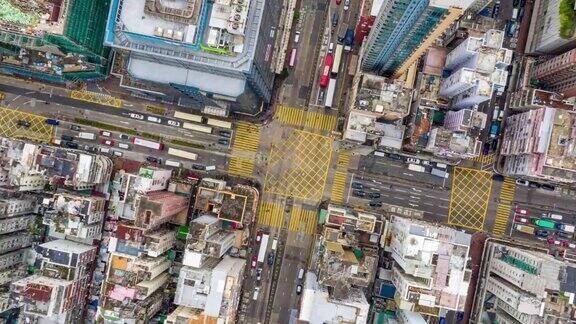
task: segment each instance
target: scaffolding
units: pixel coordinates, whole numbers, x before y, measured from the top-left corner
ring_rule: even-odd
[[[503,257],[503,261],[507,263],[524,271],[534,275],[537,274],[537,268],[527,263],[520,260],[509,255],[507,255]]]

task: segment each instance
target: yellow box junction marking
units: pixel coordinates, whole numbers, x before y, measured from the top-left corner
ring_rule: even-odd
[[[316,229],[317,219],[317,212],[313,210],[309,210],[298,207],[293,207],[291,215],[288,230],[294,232],[301,232],[310,235],[314,234]]]
[[[322,197],[332,153],[332,141],[329,137],[298,130],[294,130],[287,139],[277,145],[273,145],[268,159],[268,167],[265,184],[264,191],[269,193],[316,201],[320,201]]]
[[[448,223],[451,225],[459,226],[479,231],[483,230],[491,191],[492,181],[492,173],[484,171],[476,170],[467,168],[455,167],[452,181],[450,205],[448,216]]]
[[[504,235],[510,218],[511,212],[512,204],[514,197],[516,188],[516,184],[514,178],[506,177],[502,185],[501,191],[499,197],[499,202],[497,207],[496,216],[492,230],[493,233],[500,236]]]
[[[119,108],[122,106],[122,100],[106,94],[99,93],[88,91],[81,91],[73,90],[69,92],[70,98],[83,101],[89,102],[112,107]]]
[[[258,149],[260,138],[260,128],[256,125],[244,122],[237,122],[232,151],[232,155],[229,160],[228,169],[229,173],[235,175],[247,177],[252,177],[254,169],[254,155]]]
[[[9,138],[23,138],[38,141],[49,142],[52,137],[53,131],[53,127],[46,123],[46,117],[16,110],[0,107],[0,135]],[[18,126],[18,120],[25,121],[30,123],[30,127]]]
[[[258,224],[261,225],[269,226],[278,228],[282,227],[284,219],[284,205],[280,203],[269,202],[263,201],[260,208],[258,219]]]

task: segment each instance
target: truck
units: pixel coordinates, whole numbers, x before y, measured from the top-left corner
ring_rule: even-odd
[[[212,127],[208,126],[200,125],[192,123],[184,122],[183,124],[183,128],[186,129],[200,132],[210,134],[212,133]]]
[[[269,234],[263,234],[260,242],[260,246],[258,254],[257,260],[259,263],[263,263],[266,255],[266,252],[269,239]]]
[[[142,139],[137,137],[133,137],[132,139],[132,143],[135,145],[136,145],[153,149],[159,150],[163,150],[164,148],[164,144],[148,140]]]
[[[352,28],[348,28],[344,37],[344,50],[346,51],[350,51],[353,43],[354,37],[354,31]]]
[[[408,169],[412,171],[419,172],[425,172],[425,168],[423,166],[414,164],[408,164]]]
[[[518,17],[518,10],[517,8],[513,8],[511,20],[514,21],[516,21]]]
[[[567,233],[574,233],[576,229],[576,228],[574,225],[566,224],[557,224],[556,227],[560,230]]]
[[[432,175],[437,176],[439,177],[448,179],[449,177],[449,173],[444,170],[433,168],[432,167],[431,173]]]
[[[535,230],[533,227],[525,225],[517,224],[516,223],[515,228],[516,230],[520,232],[533,235],[535,231]]]
[[[556,223],[553,221],[541,219],[533,218],[531,219],[531,223],[532,223],[537,226],[540,227],[548,229],[555,229],[555,227]]]
[[[336,87],[336,79],[332,78],[331,78],[329,82],[328,87],[326,92],[325,101],[325,107],[330,108],[331,108],[333,104],[333,100]]]
[[[491,138],[495,138],[497,135],[499,131],[500,123],[496,120],[494,121],[492,121],[490,129],[490,134],[489,134]]]
[[[80,138],[88,140],[93,140],[97,137],[96,136],[94,133],[84,132],[79,132],[78,134],[78,138]]]

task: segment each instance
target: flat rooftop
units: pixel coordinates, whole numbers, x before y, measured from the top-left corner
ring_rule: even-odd
[[[30,33],[39,35],[42,32],[48,32],[54,34],[63,34],[66,17],[61,17],[61,13],[66,12],[62,7],[68,3],[62,0],[40,0],[34,1],[12,0],[0,0],[0,8],[2,12],[0,16],[0,29],[3,29],[25,33]]]
[[[562,173],[562,177],[567,178],[572,180],[576,180],[576,155],[573,153],[576,148],[576,134],[573,130],[573,126],[576,122],[576,113],[557,109],[554,119],[550,139],[550,144],[548,148],[546,159],[543,169],[543,173],[558,176]]]
[[[76,253],[78,254],[90,251],[91,250],[96,248],[93,246],[75,242],[68,240],[60,239],[41,244],[40,247],[47,249],[64,252],[71,253]]]

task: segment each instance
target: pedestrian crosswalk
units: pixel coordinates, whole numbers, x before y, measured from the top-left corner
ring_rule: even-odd
[[[280,203],[271,202],[267,202],[263,201],[260,207],[260,210],[258,218],[258,224],[261,225],[269,226],[278,228],[282,227],[284,219],[284,205]]]
[[[301,109],[290,107],[280,106],[276,114],[276,118],[282,123],[291,125],[296,126],[300,126],[302,122],[303,117],[305,113],[305,111]]]
[[[495,235],[504,235],[506,231],[508,224],[510,216],[511,210],[516,188],[516,184],[514,178],[507,177],[503,183],[499,197],[499,202],[497,207],[496,216],[492,230]]]
[[[492,164],[495,162],[496,154],[492,153],[493,154],[484,155],[482,154],[469,160],[480,163],[484,165],[485,164]]]
[[[325,114],[320,112],[309,112],[298,108],[292,107],[279,106],[275,118],[282,123],[298,127],[301,126],[317,130],[332,131],[336,129],[337,116]]]
[[[247,177],[251,177],[254,171],[254,155],[258,149],[260,138],[260,128],[256,125],[245,122],[238,122],[236,128],[232,150],[232,155],[230,158],[228,166],[228,170],[230,174]]]
[[[345,169],[347,169],[349,162],[350,157],[348,152],[342,151],[338,153],[337,167]]]
[[[347,172],[337,171],[336,170],[333,181],[331,197],[331,201],[335,203],[342,204],[344,203],[344,201],[346,186]]]
[[[313,210],[309,210],[298,207],[294,207],[292,210],[288,230],[294,232],[299,232],[311,235],[315,233],[317,217],[317,212]]]
[[[305,127],[315,129],[327,131],[331,131],[335,130],[336,126],[336,116],[332,115],[328,115],[316,112],[308,112],[305,117],[304,125]]]

